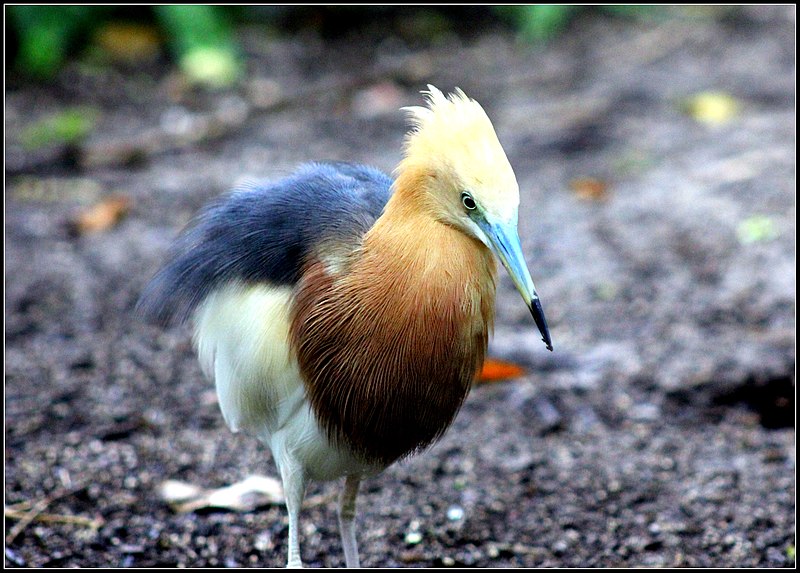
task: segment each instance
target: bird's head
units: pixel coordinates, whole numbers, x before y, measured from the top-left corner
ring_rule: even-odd
[[[398,176],[411,175],[418,181],[419,199],[429,213],[441,222],[454,227],[481,242],[497,256],[508,271],[516,287],[529,307],[548,349],[552,350],[552,343],[539,298],[524,259],[517,230],[519,195],[519,187],[512,168],[495,132],[492,123],[479,103],[469,98],[459,88],[448,97],[429,84],[427,94],[427,107],[406,107],[413,126],[406,139],[404,159],[398,167]]]

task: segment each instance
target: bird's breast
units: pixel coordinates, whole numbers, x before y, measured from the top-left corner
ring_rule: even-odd
[[[444,433],[466,397],[475,374],[482,363],[493,318],[495,271],[492,259],[477,242],[451,229],[439,225],[425,234],[368,236],[360,253],[344,275],[336,275],[322,261],[310,262],[298,286],[291,319],[292,340],[311,406],[330,439],[346,445],[369,463],[387,464],[427,446]],[[429,234],[435,230],[444,235],[438,238]]]

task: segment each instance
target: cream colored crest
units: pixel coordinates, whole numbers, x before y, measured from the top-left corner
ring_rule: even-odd
[[[433,180],[427,190],[436,195],[440,206],[455,216],[463,210],[459,207],[462,191],[470,193],[490,218],[500,221],[515,221],[519,202],[519,190],[515,175],[491,122],[481,105],[458,88],[449,97],[430,84],[426,93],[427,107],[416,106],[404,108],[408,113],[412,127],[405,142],[405,157],[398,167],[398,176],[404,172],[424,170],[431,173]]]

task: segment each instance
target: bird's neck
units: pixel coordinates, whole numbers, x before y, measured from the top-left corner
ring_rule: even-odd
[[[395,190],[382,215],[364,238],[359,265],[363,268],[380,268],[387,289],[396,284],[392,298],[397,301],[397,312],[412,312],[428,304],[434,305],[441,316],[459,316],[465,331],[474,332],[492,325],[496,283],[496,266],[491,252],[480,241],[437,219],[434,209],[427,203],[432,195],[426,191],[425,185],[432,182],[423,174],[415,172],[409,175],[401,173],[395,185]]]

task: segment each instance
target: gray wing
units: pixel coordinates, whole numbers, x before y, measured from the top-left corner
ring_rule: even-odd
[[[137,305],[137,312],[149,319],[163,325],[186,320],[206,297],[222,285],[231,281],[292,285],[298,281],[307,258],[319,242],[331,240],[354,246],[380,215],[391,194],[392,179],[383,172],[367,166],[345,163],[313,163],[304,165],[287,178],[274,182],[245,186],[222,196],[204,208],[176,241],[167,262],[145,288]]]

